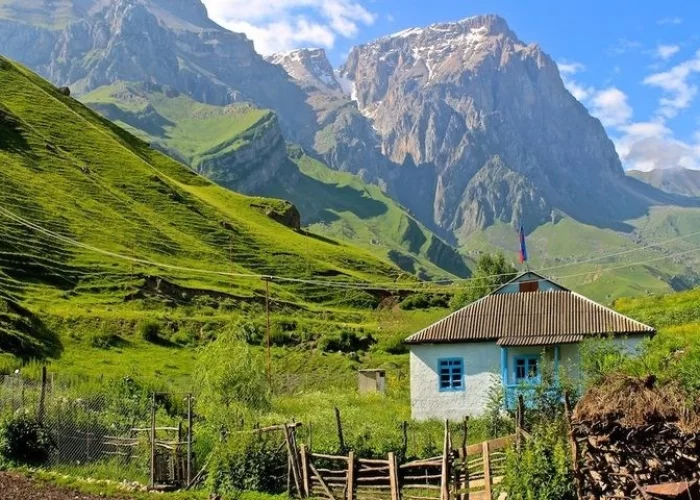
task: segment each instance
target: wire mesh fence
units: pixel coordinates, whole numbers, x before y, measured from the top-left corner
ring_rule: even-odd
[[[59,471],[98,478],[134,482],[151,486],[183,486],[191,479],[194,468],[192,451],[194,409],[191,394],[150,393],[137,387],[127,379],[118,384],[82,384],[78,387],[73,384],[59,382],[45,373],[41,380],[28,380],[16,374],[0,376],[0,418],[27,416],[38,421],[48,437],[49,444],[48,467]]]

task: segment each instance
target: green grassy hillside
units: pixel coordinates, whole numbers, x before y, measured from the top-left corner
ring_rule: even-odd
[[[196,170],[203,159],[214,154],[225,154],[234,152],[248,141],[246,133],[265,122],[272,113],[254,107],[246,103],[234,104],[223,107],[200,103],[186,96],[160,86],[142,83],[136,84],[119,82],[109,86],[102,87],[84,96],[80,100],[115,123],[155,146],[181,159]]]
[[[616,297],[665,293],[697,286],[700,273],[700,252],[696,251],[700,242],[700,211],[693,208],[657,207],[646,216],[629,222],[630,232],[622,232],[585,225],[567,218],[540,226],[526,237],[530,267],[556,279],[565,285],[596,300],[609,303]],[[509,225],[497,224],[473,236],[463,247],[463,251],[472,258],[496,248],[502,249],[516,263],[519,244],[517,231]]]
[[[186,96],[156,85],[120,82],[100,89],[81,97],[82,101],[106,117],[170,155],[181,160],[223,186],[236,190],[250,190],[256,194],[290,200],[301,210],[302,222],[314,232],[359,246],[392,261],[406,272],[427,278],[440,277],[469,276],[467,263],[456,251],[408,214],[405,210],[375,186],[370,186],[357,177],[333,171],[324,164],[305,155],[296,147],[291,147],[289,157],[284,153],[284,140],[269,129],[278,127],[274,114],[243,103],[222,107],[199,103]],[[247,182],[257,176],[267,178],[260,182]],[[274,151],[276,141],[280,151]]]
[[[24,68],[0,58],[0,290],[3,298],[0,313],[4,351],[27,355],[58,354],[68,341],[95,341],[83,336],[104,333],[110,340],[131,329],[140,318],[168,317],[174,334],[178,331],[177,321],[187,325],[192,336],[205,336],[204,324],[217,315],[219,322],[229,322],[249,310],[259,311],[264,303],[264,284],[259,275],[342,282],[395,281],[400,270],[364,250],[341,244],[305,232],[292,230],[273,220],[290,214],[288,202],[237,195],[210,182],[108,122]],[[276,280],[271,286],[274,311],[306,310],[310,316],[322,312],[331,323],[337,310],[375,306],[387,294]],[[75,339],[60,338],[83,320],[88,327],[74,331]],[[338,311],[343,323],[353,322]]]

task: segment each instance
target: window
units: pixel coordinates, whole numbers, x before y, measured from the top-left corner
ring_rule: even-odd
[[[514,358],[514,377],[516,383],[531,382],[539,381],[539,373],[538,362],[539,356],[535,355],[530,355],[526,356],[518,356]]]
[[[460,391],[464,389],[464,383],[463,379],[464,371],[464,364],[462,358],[438,359],[439,391]]]

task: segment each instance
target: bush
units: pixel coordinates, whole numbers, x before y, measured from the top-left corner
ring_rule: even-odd
[[[433,308],[447,308],[450,302],[448,296],[441,294],[437,294],[421,292],[410,296],[400,303],[400,308],[404,310],[409,310]]]
[[[21,414],[3,422],[0,426],[0,459],[20,465],[27,465],[36,466],[44,464],[48,459],[53,448],[53,443],[43,425],[33,418],[25,414]]]
[[[524,442],[520,451],[510,450],[507,454],[505,475],[499,489],[506,494],[509,500],[572,500],[576,498],[570,458],[570,450],[566,437],[565,425],[562,421],[540,426],[532,431],[532,439]]]
[[[319,349],[328,352],[343,352],[347,353],[361,351],[365,351],[377,342],[371,335],[358,336],[356,332],[347,330],[343,330],[338,334],[327,334],[322,336],[318,344]]]
[[[146,320],[138,323],[138,333],[141,338],[146,341],[152,343],[157,342],[160,338],[160,332],[161,324],[153,320]]]
[[[282,493],[286,488],[286,482],[285,475],[281,473],[287,466],[287,453],[279,451],[279,442],[274,441],[270,436],[240,433],[236,435],[214,452],[208,478],[210,489],[214,492],[236,498],[241,491],[255,491],[269,493]]]

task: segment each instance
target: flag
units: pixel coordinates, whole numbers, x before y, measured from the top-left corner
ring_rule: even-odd
[[[519,262],[522,264],[528,260],[526,247],[525,238],[524,228],[521,223],[520,230],[520,236],[519,234],[520,241]]]

